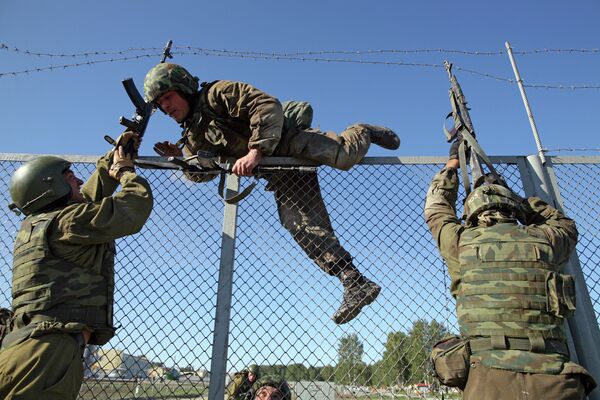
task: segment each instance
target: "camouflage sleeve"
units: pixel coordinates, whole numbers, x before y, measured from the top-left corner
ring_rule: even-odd
[[[118,181],[109,176],[108,171],[112,162],[113,150],[111,150],[99,159],[96,164],[96,169],[89,179],[84,184],[81,189],[81,191],[85,199],[92,202],[99,201],[106,197],[111,196],[115,191],[119,185]]]
[[[455,204],[457,199],[458,189],[458,181],[457,170],[450,168],[444,168],[438,173],[434,177],[428,191],[426,201],[424,213],[426,222],[439,249],[441,255],[446,261],[451,273],[458,268],[458,244],[460,236],[464,228],[456,214]]]
[[[549,240],[553,247],[554,252],[556,256],[562,258],[557,262],[560,264],[566,262],[577,243],[578,237],[578,232],[574,220],[567,217],[560,211],[549,205],[539,198],[530,196],[524,204],[526,209],[526,221],[529,230],[534,230],[541,231]]]
[[[121,190],[112,196],[107,196],[99,200],[67,206],[58,216],[58,227],[56,235],[53,239],[73,245],[89,245],[105,243],[124,236],[139,232],[149,216],[153,205],[153,199],[150,187],[147,181],[133,172],[124,172],[120,178]]]
[[[282,106],[278,99],[263,92],[246,83],[227,81],[220,81],[212,86],[208,94],[208,104],[216,110],[224,110],[229,116],[249,121],[251,133],[248,145],[249,149],[259,148],[265,157],[271,155],[280,141],[284,118]]]

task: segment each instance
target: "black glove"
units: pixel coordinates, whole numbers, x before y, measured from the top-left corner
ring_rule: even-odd
[[[459,151],[459,147],[462,140],[462,135],[461,138],[457,137],[451,145],[449,151],[449,159],[459,159],[459,154],[458,156]]]

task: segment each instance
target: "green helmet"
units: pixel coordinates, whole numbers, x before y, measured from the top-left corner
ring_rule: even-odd
[[[282,378],[278,378],[272,375],[270,376],[266,376],[260,379],[254,386],[256,388],[255,395],[258,394],[261,388],[267,386],[273,387],[279,390],[283,395],[283,400],[291,400],[291,391],[289,386],[286,380]]]
[[[27,162],[20,167],[13,173],[9,186],[10,195],[14,203],[9,206],[11,209],[17,208],[27,216],[61,199],[70,197],[71,193],[71,187],[64,177],[63,173],[70,168],[71,163],[61,158],[52,156],[41,156]]]
[[[515,212],[517,219],[524,222],[524,210],[522,204],[522,199],[512,191],[506,187],[496,184],[492,184],[478,187],[470,193],[465,202],[464,207],[464,213],[468,227],[476,225],[478,215],[487,210],[502,210]]]
[[[191,75],[186,69],[179,65],[171,63],[160,63],[151,69],[147,74],[144,81],[144,89],[145,97],[147,102],[154,102],[159,99],[162,95],[168,91],[173,90],[179,91],[185,94],[192,95],[196,93],[199,87],[198,78]]]
[[[255,364],[251,364],[248,368],[248,372],[249,372],[253,374],[258,377],[259,373],[259,366]]]

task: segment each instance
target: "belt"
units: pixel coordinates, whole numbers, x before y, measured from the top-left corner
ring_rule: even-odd
[[[484,338],[469,339],[469,345],[472,353],[489,350],[518,350],[531,351],[537,353],[557,353],[569,356],[568,346],[562,341],[558,340],[552,340],[544,339],[544,348],[539,349],[532,346],[532,342],[527,338],[516,338],[506,337],[504,342],[505,346],[500,347],[492,344],[492,340],[490,337]]]

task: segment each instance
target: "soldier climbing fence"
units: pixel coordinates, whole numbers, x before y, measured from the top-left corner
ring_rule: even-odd
[[[198,185],[184,179],[179,171],[140,169],[139,173],[150,181],[155,197],[154,211],[141,233],[117,241],[115,321],[120,327],[115,338],[102,348],[87,348],[86,378],[80,393],[81,399],[190,398],[222,399],[227,375],[256,363],[263,373],[280,374],[290,382],[295,396],[304,400],[343,398],[452,398],[457,395],[445,392],[436,385],[427,357],[434,341],[446,332],[458,332],[447,272],[423,219],[423,204],[430,180],[446,161],[441,157],[402,157],[398,158],[368,158],[347,173],[324,167],[318,169],[320,185],[336,234],[363,273],[383,287],[379,298],[350,323],[338,326],[330,320],[342,298],[342,286],[312,263],[280,224],[274,199],[262,180],[250,196],[237,205],[224,205],[217,193],[216,181]],[[599,381],[597,345],[600,298],[600,157],[549,157],[548,166],[541,166],[536,156],[491,157],[498,170],[519,195],[539,195],[564,207],[565,212],[577,222],[580,236],[576,254],[567,267],[578,276],[578,311],[570,326],[569,343],[571,350]],[[12,246],[21,219],[4,206],[0,208],[2,227],[0,234],[0,306],[10,306]],[[33,155],[0,154],[0,204],[9,205],[8,185],[12,172]],[[87,178],[95,168],[95,157],[68,156],[78,177]],[[230,175],[227,186],[234,191],[241,180]],[[241,179],[242,188],[250,181]]]

